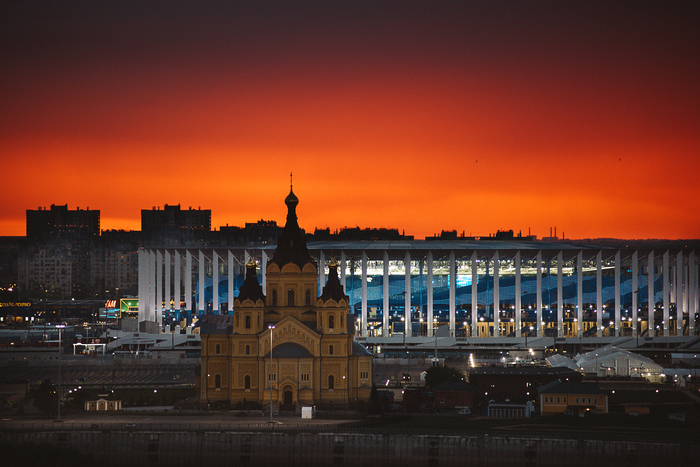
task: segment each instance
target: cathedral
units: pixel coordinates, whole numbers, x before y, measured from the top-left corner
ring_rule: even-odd
[[[299,411],[302,406],[346,407],[357,400],[368,400],[372,384],[372,355],[360,344],[354,341],[355,323],[349,309],[349,297],[345,294],[338,276],[338,264],[330,261],[327,281],[319,297],[319,268],[306,247],[306,239],[297,222],[296,208],[299,201],[291,189],[285,201],[288,210],[286,224],[266,271],[266,295],[257,279],[256,263],[249,261],[246,266],[246,277],[233,304],[233,315],[203,315],[200,323],[201,345],[201,368],[197,394],[201,403],[252,401],[266,407],[271,403],[284,411]]]

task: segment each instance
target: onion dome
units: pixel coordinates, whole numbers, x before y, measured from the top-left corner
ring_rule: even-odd
[[[246,276],[244,281],[239,290],[238,300],[242,301],[249,299],[255,302],[259,299],[265,300],[262,287],[257,280],[257,268],[255,263],[250,257],[249,260],[246,264]]]

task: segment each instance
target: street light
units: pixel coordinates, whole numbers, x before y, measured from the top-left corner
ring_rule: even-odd
[[[434,365],[438,365],[438,354],[437,333],[437,318],[433,318],[433,331],[435,346],[435,356]]]
[[[59,363],[58,382],[57,393],[57,421],[61,422],[60,411],[60,399],[61,377],[61,363],[62,347],[61,330],[66,326],[58,324],[56,326],[59,332],[59,347],[58,351],[59,353],[58,357]]]
[[[272,356],[273,340],[273,336],[272,332],[275,327],[274,325],[269,325],[270,335],[270,371],[269,375],[270,395],[270,423],[274,422],[273,421],[272,392]]]

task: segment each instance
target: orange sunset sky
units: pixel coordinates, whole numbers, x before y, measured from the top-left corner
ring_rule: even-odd
[[[290,171],[293,175],[300,225],[307,230],[348,226],[396,228],[419,239],[448,229],[483,236],[503,228],[547,237],[551,226],[568,238],[700,238],[698,169],[700,164],[700,13],[694,2],[502,1],[72,1],[0,2],[0,152],[2,159],[0,235],[24,235],[26,210],[56,204],[101,210],[101,229],[140,230],[140,210],[172,203],[212,210],[212,228],[266,219],[284,223]]]

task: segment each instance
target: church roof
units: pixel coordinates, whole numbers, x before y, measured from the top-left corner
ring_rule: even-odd
[[[290,192],[285,200],[288,210],[286,223],[271,261],[276,264],[281,268],[285,265],[291,262],[302,268],[306,263],[315,263],[307,248],[305,235],[299,227],[296,214],[296,207],[299,201],[290,186]]]
[[[323,289],[321,296],[319,298],[325,302],[331,299],[335,300],[337,302],[344,298],[348,300],[347,296],[344,292],[342,285],[339,280],[337,271],[338,267],[336,261],[332,261],[329,265],[329,272],[327,282]]]
[[[474,387],[465,381],[460,379],[461,380],[454,380],[450,379],[442,382],[435,387],[433,391],[443,391],[447,392],[458,391],[474,391]]]
[[[228,334],[231,332],[233,325],[233,315],[224,315],[202,314],[197,324],[200,329],[200,334]]]
[[[581,394],[602,395],[607,394],[598,387],[597,383],[587,382],[576,382],[556,380],[537,388],[540,394]]]
[[[265,295],[264,297],[262,286],[258,283],[255,263],[251,260],[246,265],[246,277],[243,283],[239,289],[239,294],[237,298],[241,301],[248,299],[250,299],[254,302],[261,298],[264,302]]]
[[[355,356],[371,356],[372,354],[361,344],[357,342],[353,342],[352,345],[352,355]]]
[[[313,358],[313,355],[306,348],[299,344],[290,342],[286,342],[278,345],[273,348],[272,355],[273,358]],[[268,353],[264,358],[269,358],[271,353]]]

